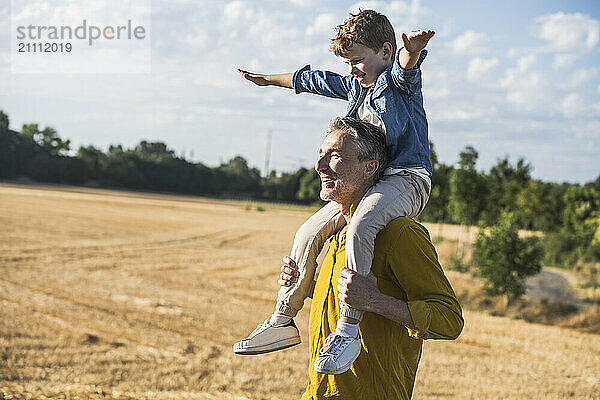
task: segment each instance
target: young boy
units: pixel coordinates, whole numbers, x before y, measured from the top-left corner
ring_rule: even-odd
[[[357,207],[346,233],[346,267],[364,276],[370,272],[376,235],[392,220],[401,216],[418,216],[424,208],[429,198],[432,168],[429,154],[427,122],[422,99],[420,65],[426,56],[425,47],[434,31],[416,31],[408,35],[402,34],[403,48],[397,52],[394,29],[385,16],[372,10],[365,10],[351,16],[337,27],[337,33],[331,44],[331,51],[349,65],[350,75],[343,76],[327,71],[310,70],[308,65],[294,73],[269,75],[255,74],[239,70],[243,77],[260,86],[278,86],[294,89],[296,93],[306,92],[348,100],[347,115],[369,122],[379,127],[385,133],[390,162],[382,179],[367,192]],[[236,354],[258,354],[281,349],[300,343],[299,332],[292,319],[302,307],[311,290],[317,264],[316,260],[326,240],[345,225],[336,203],[330,202],[303,224],[296,234],[288,265],[296,268],[299,274],[297,284],[279,290],[275,313],[243,340],[233,345]],[[363,312],[340,303],[340,318],[335,332],[328,337],[314,365],[316,372],[338,374],[347,371],[361,352],[359,325]]]

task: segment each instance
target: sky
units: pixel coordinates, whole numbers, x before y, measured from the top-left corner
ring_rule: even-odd
[[[429,55],[422,65],[424,101],[429,123],[429,134],[441,162],[454,165],[461,150],[469,144],[479,151],[478,169],[487,170],[501,158],[508,157],[514,163],[520,156],[532,164],[534,177],[547,181],[585,183],[600,176],[600,1],[542,1],[377,1],[267,0],[257,1],[169,0],[74,1],[62,0],[0,0],[0,108],[10,116],[11,128],[18,131],[25,122],[54,127],[62,138],[70,139],[73,149],[90,144],[105,150],[113,143],[133,147],[142,140],[162,141],[189,160],[215,166],[241,154],[253,166],[263,170],[269,134],[272,138],[270,168],[281,172],[312,167],[329,120],[345,113],[345,102],[306,94],[296,95],[290,89],[254,86],[239,76],[237,67],[260,73],[292,72],[306,65],[347,75],[347,67],[328,50],[334,27],[359,8],[372,8],[388,16],[398,35],[415,29],[431,29],[437,32],[428,45]],[[102,25],[123,23],[129,19],[145,26],[147,37],[137,42],[99,40],[91,46],[77,45],[72,54],[44,54],[38,63],[17,57],[15,24],[30,21],[55,25],[80,23],[84,19]]]

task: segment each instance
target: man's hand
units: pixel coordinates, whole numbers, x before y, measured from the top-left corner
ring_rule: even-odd
[[[361,310],[376,313],[412,329],[416,329],[406,302],[384,294],[380,291],[377,285],[377,278],[371,273],[365,276],[357,274],[344,266],[341,270],[342,275],[337,280],[338,298],[352,307]]]
[[[292,88],[292,79],[293,73],[277,74],[257,74],[242,70],[238,68],[238,72],[246,79],[255,84],[259,86],[278,86],[288,88]]]
[[[364,311],[374,311],[373,307],[377,301],[381,298],[382,294],[377,286],[377,278],[371,273],[365,276],[356,273],[345,267],[341,269],[342,276],[337,279],[338,298],[352,307]]]
[[[435,32],[430,30],[426,31],[413,31],[408,34],[402,33],[402,39],[404,48],[410,53],[418,53],[425,48],[429,40],[434,36]]]
[[[299,272],[297,269],[295,261],[288,256],[284,256],[283,259],[284,264],[281,268],[280,278],[278,282],[280,286],[291,286],[291,284],[297,282],[299,276]]]

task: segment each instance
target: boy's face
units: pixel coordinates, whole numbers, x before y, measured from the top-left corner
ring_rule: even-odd
[[[393,60],[392,48],[390,43],[386,42],[378,52],[362,44],[354,43],[345,56],[342,57],[344,63],[348,64],[350,68],[350,74],[358,80],[363,87],[369,87],[373,85],[380,74],[392,64]]]

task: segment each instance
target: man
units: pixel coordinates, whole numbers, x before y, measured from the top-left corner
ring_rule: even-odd
[[[260,86],[280,86],[292,89],[297,93],[306,92],[348,101],[347,114],[380,127],[385,133],[390,159],[383,178],[367,192],[357,208],[346,232],[346,266],[351,270],[362,275],[369,274],[373,258],[375,239],[378,233],[394,219],[401,216],[418,216],[427,203],[431,189],[431,166],[428,144],[427,122],[421,90],[421,65],[428,51],[424,50],[434,31],[416,31],[402,35],[403,48],[398,49],[393,26],[386,16],[373,10],[363,10],[351,15],[336,29],[337,33],[331,41],[331,51],[349,66],[349,74],[345,76],[323,70],[311,70],[309,65],[291,74],[255,74],[240,70],[243,77]],[[299,278],[295,285],[281,288],[278,295],[275,311],[267,322],[259,325],[250,336],[233,346],[236,354],[257,354],[285,348],[301,342],[291,320],[303,306],[317,267],[317,257],[328,238],[344,226],[345,222],[335,202],[329,202],[303,224],[296,233],[290,255],[297,263]],[[363,312],[342,303],[338,327],[332,335],[357,336]],[[355,350],[344,365],[331,364],[327,355],[317,359],[314,368],[320,372],[330,374],[344,373],[360,353],[361,347],[356,345],[345,348]],[[335,346],[342,339],[333,337],[328,339]],[[277,329],[286,326],[290,329]]]
[[[409,217],[400,217],[391,222],[377,237],[371,273],[365,276],[356,274],[344,267],[345,232],[341,231],[333,238],[314,287],[309,324],[310,365],[309,370],[310,381],[302,399],[407,399],[411,397],[424,339],[455,339],[461,332],[464,322],[459,303],[437,259],[437,255],[426,229]],[[321,198],[338,204],[345,219],[349,223],[357,204],[366,192],[381,176],[386,165],[385,140],[382,131],[370,124],[347,117],[332,120],[315,167],[321,179]],[[331,344],[325,340],[336,328],[340,313],[339,300],[365,312],[359,336],[342,338],[341,343]],[[347,372],[337,375],[327,375],[316,372],[312,364],[327,356],[325,362],[343,364],[349,362],[346,355],[353,346],[361,346],[363,350]],[[297,280],[298,276],[294,261],[286,256],[279,284],[287,287]]]

